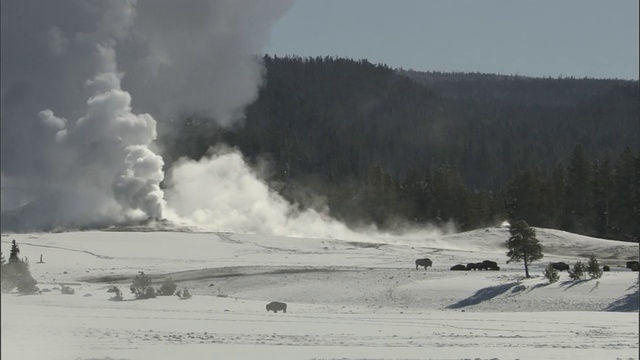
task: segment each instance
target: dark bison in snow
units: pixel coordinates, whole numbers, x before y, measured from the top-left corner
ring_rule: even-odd
[[[569,265],[563,262],[552,262],[551,264],[553,268],[554,269],[560,271],[569,271],[570,267]]]
[[[633,271],[639,271],[640,267],[640,262],[636,261],[630,261],[626,263],[626,267],[632,270]]]
[[[476,268],[476,264],[474,263],[468,263],[466,266],[466,270],[475,270]]]
[[[272,311],[275,313],[276,313],[281,310],[282,311],[285,313],[286,313],[287,306],[286,303],[279,302],[275,302],[275,301],[266,305],[266,308],[267,312]]]
[[[604,265],[603,267],[603,271],[605,272],[609,272],[610,271],[610,267],[608,265]]]
[[[482,263],[485,270],[499,270],[498,264],[497,263],[493,261],[486,260],[482,262]]]
[[[451,267],[450,270],[455,271],[466,271],[467,269],[465,265],[459,264]]]
[[[432,261],[428,258],[421,258],[423,259],[419,259],[415,260],[416,270],[418,270],[418,266],[423,266],[427,271],[427,267],[432,267]]]
[[[483,270],[485,269],[485,265],[482,263],[476,263],[475,266],[476,269],[479,270]]]

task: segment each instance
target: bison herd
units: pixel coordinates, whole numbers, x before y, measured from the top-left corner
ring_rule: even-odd
[[[456,271],[484,270],[497,271],[501,269],[496,262],[488,260],[484,260],[483,262],[475,263],[468,263],[467,265],[461,264],[455,265],[449,269],[451,270]]]
[[[481,270],[490,270],[497,271],[501,269],[496,262],[488,260],[484,260],[486,261],[475,263],[468,263],[467,265],[459,264],[454,266],[449,269],[451,270],[458,271]],[[432,261],[428,258],[421,258],[415,260],[416,271],[421,265],[425,270],[433,265]]]
[[[455,271],[486,270],[497,271],[501,269],[495,261],[485,260],[483,262],[463,264],[458,264],[451,267],[450,270]],[[416,270],[418,270],[419,266],[423,266],[425,270],[433,264],[431,260],[427,258],[423,258],[415,260]],[[552,262],[551,265],[556,271],[570,271],[570,266],[564,262]],[[628,261],[625,266],[633,271],[639,271],[640,267],[640,263],[637,261]],[[610,267],[605,265],[602,271],[609,271]]]
[[[468,263],[467,265],[459,264],[453,266],[449,269],[453,271],[486,270],[497,271],[501,269],[495,261],[485,260],[483,262],[473,263]],[[272,311],[276,314],[279,310],[286,314],[287,307],[286,303],[273,301],[266,305],[267,312]],[[416,270],[418,270],[419,266],[423,266],[425,270],[433,265],[432,261],[428,258],[415,259]],[[550,265],[558,271],[569,271],[569,265],[563,262],[555,262]],[[640,267],[639,261],[628,261],[625,266],[633,271],[638,271]],[[605,265],[602,271],[609,271],[609,267]]]

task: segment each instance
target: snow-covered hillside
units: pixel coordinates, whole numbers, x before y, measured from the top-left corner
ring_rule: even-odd
[[[2,234],[2,253],[8,255],[12,239],[18,242],[22,257],[26,256],[43,295],[23,296],[8,294],[2,296],[2,359],[159,359],[181,357],[193,359],[227,358],[242,359],[384,358],[439,359],[489,358],[508,359],[599,359],[638,359],[638,273],[625,268],[626,261],[638,259],[638,245],[591,238],[549,229],[536,229],[545,257],[530,268],[533,279],[524,279],[523,264],[507,263],[504,245],[509,230],[497,227],[444,236],[422,233],[393,237],[372,236],[360,241],[279,237],[259,235],[173,231],[97,231],[64,233]],[[612,267],[601,279],[572,281],[564,271],[558,283],[550,284],[540,274],[549,261],[584,262],[590,254],[596,255],[601,264]],[[132,278],[142,270],[158,284],[170,276],[195,296],[183,301],[174,296],[134,301],[128,290]],[[450,266],[486,260],[498,261],[501,271],[449,271]],[[288,303],[288,313],[266,313],[265,304],[274,300]],[[125,290],[124,301],[110,301],[111,294],[105,291],[114,284]],[[428,256],[433,262],[433,268],[415,270],[414,259]],[[58,289],[62,283],[70,284],[76,295],[61,295]]]

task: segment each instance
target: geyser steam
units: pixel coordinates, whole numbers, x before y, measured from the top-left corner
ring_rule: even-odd
[[[167,199],[172,208],[168,210],[167,217],[204,229],[221,231],[257,233],[303,237],[317,237],[328,238],[332,237],[354,239],[360,237],[344,225],[326,215],[310,209],[303,211],[294,204],[288,202],[266,184],[244,161],[241,154],[237,150],[219,147],[211,150],[208,156],[198,161],[181,161],[173,167],[169,177],[171,186],[167,192]]]
[[[3,219],[22,229],[49,229],[54,227],[99,226],[162,216],[165,203],[159,185],[163,178],[162,159],[152,149],[156,134],[156,120],[145,111],[164,121],[182,110],[206,114],[225,126],[242,117],[242,108],[255,98],[262,70],[257,57],[265,40],[269,24],[286,10],[289,1],[247,2],[217,0],[187,1],[159,0],[67,1],[57,2],[45,1],[2,0],[1,87]]]
[[[287,9],[289,0],[249,1],[223,0],[97,0],[73,1],[1,0],[1,130],[2,227],[9,230],[49,230],[53,228],[96,227],[162,217],[206,230],[263,233],[275,235],[359,239],[364,238],[322,212],[301,209],[289,203],[266,185],[237,150],[218,147],[200,161],[182,159],[168,172],[166,198],[161,190],[163,161],[153,143],[156,137],[156,120],[165,121],[183,111],[206,115],[222,126],[229,126],[242,119],[244,107],[255,99],[263,70],[258,57],[267,38],[269,25]]]
[[[121,205],[125,214],[140,210],[148,217],[161,218],[164,205],[163,194],[159,186],[164,176],[162,172],[163,161],[161,157],[153,153],[148,147],[156,137],[156,121],[148,114],[134,115],[131,111],[131,96],[120,88],[121,75],[116,70],[115,54],[111,46],[98,44],[97,49],[100,64],[104,67],[95,77],[87,81],[87,87],[93,90],[94,94],[87,102],[87,112],[69,128],[65,119],[57,118],[50,109],[42,111],[38,114],[44,123],[57,129],[56,142],[71,153],[85,151],[86,156],[77,159],[75,164],[84,169],[96,168],[92,184],[111,184],[114,199]]]

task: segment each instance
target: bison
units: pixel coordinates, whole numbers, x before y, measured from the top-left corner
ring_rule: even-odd
[[[450,268],[450,270],[455,271],[466,271],[467,269],[465,265],[459,264],[458,265],[454,265],[454,266]]]
[[[494,270],[499,269],[497,263],[493,261],[486,260],[482,262],[482,263],[485,270]]]
[[[485,267],[484,263],[476,263],[475,265],[477,270],[481,270],[485,269]]]
[[[469,270],[475,270],[476,268],[476,264],[474,263],[469,263],[466,265],[466,269]]]
[[[569,271],[570,267],[569,265],[563,262],[552,262],[551,264],[553,268],[554,269],[560,271]]]
[[[423,259],[419,259],[415,260],[416,269],[417,271],[419,266],[423,266],[426,271],[427,269],[427,267],[432,267],[432,261],[428,258],[421,258]]]
[[[275,313],[276,313],[281,310],[284,313],[286,313],[287,305],[286,303],[279,302],[275,302],[275,301],[266,305],[266,308],[267,312],[272,311]]]
[[[637,261],[630,261],[626,263],[626,267],[632,270],[633,271],[638,271],[638,270],[640,267],[640,263]]]
[[[608,265],[604,265],[602,270],[604,271],[602,272],[608,272],[610,271],[610,267]]]

